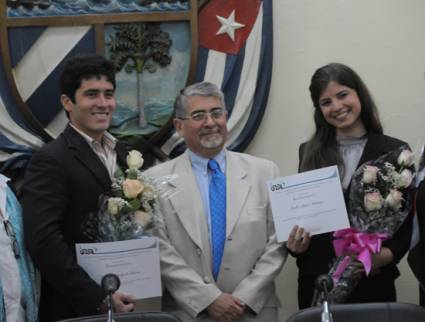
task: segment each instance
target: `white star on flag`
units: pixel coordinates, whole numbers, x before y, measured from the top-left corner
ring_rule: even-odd
[[[230,15],[227,19],[223,17],[216,15],[217,18],[221,24],[221,26],[216,35],[221,35],[219,34],[227,33],[230,38],[234,41],[235,31],[236,30],[240,28],[245,27],[246,26],[235,21],[235,10],[233,10]]]

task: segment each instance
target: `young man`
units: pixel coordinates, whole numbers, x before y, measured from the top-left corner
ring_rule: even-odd
[[[69,124],[58,138],[47,144],[32,157],[25,176],[22,200],[26,244],[32,258],[42,277],[39,320],[45,322],[100,313],[106,295],[102,289],[76,262],[75,243],[90,242],[82,232],[82,225],[90,212],[97,212],[98,200],[100,195],[110,189],[111,179],[116,168],[117,162],[125,166],[125,149],[107,132],[116,104],[114,96],[115,86],[115,71],[112,63],[101,56],[95,55],[73,57],[67,62],[63,70],[60,81],[61,93],[61,102],[69,118]],[[117,292],[112,296],[117,312],[125,312],[133,309],[135,299],[130,295]]]
[[[204,82],[192,85],[183,90],[176,100],[174,125],[177,131],[184,139],[188,148],[184,155],[148,170],[148,176],[158,177],[177,174],[177,178],[170,183],[170,197],[166,200],[160,200],[159,223],[157,227],[157,234],[160,240],[161,272],[166,290],[163,296],[163,310],[171,310],[184,321],[216,321],[220,322],[243,321],[277,321],[277,309],[280,305],[275,290],[274,279],[280,271],[286,258],[286,248],[277,243],[265,181],[278,177],[278,168],[270,161],[239,153],[231,152],[224,149],[227,136],[227,113],[225,108],[223,94],[214,84]]]

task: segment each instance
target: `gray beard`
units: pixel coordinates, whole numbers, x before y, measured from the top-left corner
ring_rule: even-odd
[[[206,148],[216,148],[222,145],[223,141],[224,141],[223,137],[219,134],[218,133],[216,137],[208,138],[209,139],[204,138],[201,138],[200,142],[203,147]]]

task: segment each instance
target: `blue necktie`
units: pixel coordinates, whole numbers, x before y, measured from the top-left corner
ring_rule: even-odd
[[[211,225],[212,247],[213,258],[212,271],[214,279],[217,280],[223,255],[224,249],[226,230],[226,179],[224,175],[221,171],[217,162],[212,158],[208,163],[208,167],[212,171],[212,175],[209,187],[210,214],[211,218]]]

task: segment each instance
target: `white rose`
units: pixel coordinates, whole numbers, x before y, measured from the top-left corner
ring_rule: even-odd
[[[402,200],[403,200],[402,195],[403,194],[399,191],[394,189],[391,189],[385,200],[385,204],[391,208],[395,210],[396,210],[400,209]]]
[[[116,198],[112,197],[114,198],[110,198],[109,197],[107,206],[108,212],[112,215],[117,215],[119,211],[119,206],[121,199],[122,198]]]
[[[372,192],[370,193],[366,193],[364,197],[364,204],[366,211],[372,211],[381,209],[383,204],[383,199],[380,193],[378,192]]]
[[[146,185],[145,183],[145,187],[143,191],[143,195],[144,197],[148,197],[148,199],[151,199],[155,197],[156,191],[156,190],[151,184],[147,183]],[[149,198],[150,197],[152,198]]]
[[[152,219],[151,215],[149,213],[139,210],[137,211],[134,212],[135,221],[143,227],[145,227],[149,224],[151,223]]]
[[[413,176],[410,170],[406,169],[404,169],[399,175],[398,177],[397,184],[398,187],[404,188],[408,187],[411,183],[413,179]]]
[[[368,184],[373,183],[375,183],[377,178],[377,174],[379,170],[378,167],[366,165],[363,172],[363,182]]]
[[[414,154],[409,150],[403,150],[400,154],[397,161],[400,166],[408,167],[414,164]]]
[[[127,162],[128,167],[131,169],[137,169],[141,168],[144,162],[144,158],[143,160],[142,155],[139,151],[135,150],[131,150],[127,156],[126,160]]]
[[[143,191],[144,187],[144,185],[139,180],[133,179],[125,179],[123,183],[123,191],[126,198],[132,199],[137,198],[138,195]]]

